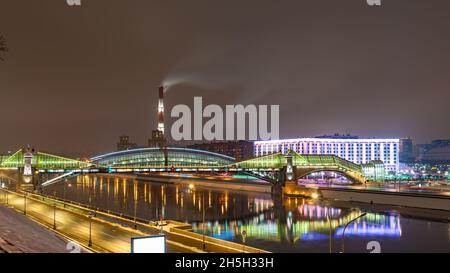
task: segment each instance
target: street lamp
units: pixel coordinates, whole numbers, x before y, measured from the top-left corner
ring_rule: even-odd
[[[242,236],[243,244],[243,248],[242,252],[245,253],[245,251],[246,241],[247,233],[244,229],[241,234]]]
[[[54,211],[53,220],[53,229],[56,230],[56,191],[53,192],[54,197],[53,208],[54,208],[53,213]]]
[[[88,213],[89,223],[89,237],[88,246],[91,247],[92,245],[92,220],[93,214],[91,211]]]
[[[27,194],[25,191],[24,196],[24,215],[26,215],[26,203],[27,205],[26,198],[26,194]]]
[[[63,197],[64,201],[63,205],[65,209],[66,206],[66,202],[65,204],[66,200],[66,185],[68,180],[67,177],[64,181],[63,186]]]
[[[331,218],[330,220],[329,216],[327,212],[327,220],[329,224],[329,253],[332,253],[332,231]]]
[[[134,208],[134,229],[137,229],[137,218],[136,213],[137,207],[135,206],[137,206],[135,203]]]
[[[138,197],[137,199],[137,193],[135,189],[134,194],[134,229],[137,229],[137,201]]]
[[[367,213],[362,213],[362,214],[348,222],[345,226],[342,234],[342,246],[341,253],[344,253],[345,249],[344,240],[346,228],[347,228],[349,224],[355,221],[360,218],[364,217]]]
[[[203,191],[202,205],[203,209],[202,221],[203,227],[203,244],[202,244],[204,252],[206,250],[205,235],[205,217],[206,211],[212,207],[210,206],[206,208],[205,207],[205,195]]]

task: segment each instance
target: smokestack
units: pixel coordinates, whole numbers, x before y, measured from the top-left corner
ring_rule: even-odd
[[[159,87],[159,92],[158,109],[158,129],[164,136],[164,87],[160,86],[162,87]]]

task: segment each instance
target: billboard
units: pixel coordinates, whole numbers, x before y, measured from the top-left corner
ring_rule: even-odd
[[[132,238],[131,240],[131,253],[166,253],[166,239],[165,235],[157,235],[153,236],[140,237]]]

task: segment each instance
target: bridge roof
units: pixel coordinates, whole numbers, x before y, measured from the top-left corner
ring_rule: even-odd
[[[143,152],[159,152],[163,151],[159,148],[139,148],[137,149],[132,149],[114,152],[109,153],[96,156],[91,158],[92,161],[97,161],[107,157],[114,156],[132,154]],[[234,161],[236,159],[235,158],[228,156],[208,151],[195,149],[188,148],[172,147],[167,147],[168,152],[169,151],[176,151],[196,153],[207,154],[215,156],[222,157],[222,158]]]
[[[301,155],[294,151],[289,151],[287,155],[280,152],[267,155],[247,160],[241,161],[231,165],[241,168],[270,168],[274,169],[281,168],[286,166],[286,156],[288,155],[292,156],[292,162],[294,166],[316,166],[337,165],[345,168],[351,170],[357,171],[361,171],[361,166],[346,160],[334,155]]]
[[[165,162],[164,151],[159,148],[139,148],[109,153],[93,157],[90,159],[95,163],[104,167],[132,168],[153,167],[157,168],[165,166]],[[167,152],[168,166],[181,166],[185,167],[204,166],[213,166],[217,167],[227,165],[232,163],[236,160],[232,157],[207,151],[187,148],[167,147]]]

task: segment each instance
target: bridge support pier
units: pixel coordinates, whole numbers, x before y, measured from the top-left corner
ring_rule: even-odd
[[[273,185],[272,184],[271,192],[272,196],[282,196],[283,192],[283,186],[281,184],[277,183]]]

